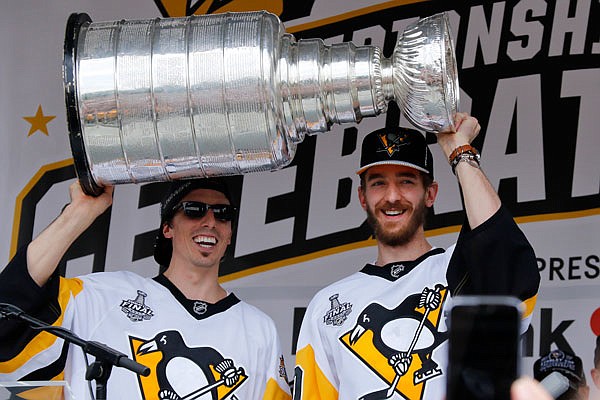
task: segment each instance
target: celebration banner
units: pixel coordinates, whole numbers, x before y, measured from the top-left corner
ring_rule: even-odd
[[[523,373],[532,374],[533,361],[556,347],[574,352],[582,358],[590,386],[595,337],[600,334],[600,161],[600,112],[600,36],[599,31],[600,3],[591,0],[521,1],[333,1],[188,1],[178,0],[86,1],[38,2],[27,0],[4,5],[0,18],[1,81],[0,126],[3,131],[0,162],[1,218],[7,228],[0,246],[1,257],[6,261],[50,223],[68,201],[68,185],[76,178],[68,141],[62,83],[62,50],[66,20],[72,12],[87,12],[94,21],[164,17],[264,9],[279,16],[288,32],[299,38],[322,38],[326,44],[350,41],[358,45],[377,45],[388,58],[400,32],[418,19],[446,10],[449,15],[456,46],[460,89],[460,109],[478,117],[483,129],[474,144],[481,152],[484,171],[534,246],[542,281],[532,325],[523,340]],[[284,348],[289,377],[294,363],[295,341],[304,311],[311,297],[322,287],[355,271],[376,257],[376,247],[357,198],[359,150],[363,136],[385,126],[411,126],[392,103],[387,113],[355,124],[335,125],[330,132],[308,137],[299,145],[293,163],[282,170],[228,177],[241,208],[230,250],[220,269],[224,287],[268,313],[276,321]],[[162,183],[117,185],[113,205],[71,248],[59,266],[63,275],[74,276],[95,271],[131,270],[148,277],[159,273],[152,256],[154,232],[158,226]],[[446,247],[455,241],[463,216],[458,185],[435,142],[435,135],[428,133],[440,192],[426,231],[433,245]]]

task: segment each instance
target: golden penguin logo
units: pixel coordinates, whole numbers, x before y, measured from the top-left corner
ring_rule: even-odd
[[[233,12],[265,10],[277,15],[281,15],[283,11],[283,0],[189,0],[156,0],[154,1],[164,17],[179,17],[193,15],[201,15],[217,13]]]
[[[147,377],[138,376],[138,382],[144,399],[179,400],[210,400],[224,399],[236,391],[248,377],[242,367],[236,366],[233,360],[224,358],[217,350],[209,347],[188,347],[179,332],[171,330],[158,333],[154,338],[148,340],[134,337],[129,338],[134,360],[146,366],[151,369],[151,374]]]
[[[379,133],[378,136],[380,141],[384,148],[378,151],[385,151],[390,157],[397,151],[399,147],[403,145],[408,144],[408,139],[407,135],[399,135],[395,133]]]
[[[432,352],[448,338],[447,332],[438,332],[438,327],[441,316],[441,310],[447,294],[447,288],[439,284],[433,289],[425,288],[422,293],[414,294],[408,297],[394,309],[388,309],[377,303],[371,303],[360,313],[354,328],[340,337],[340,341],[359,359],[384,381],[381,388],[371,393],[367,393],[361,398],[390,398],[395,391],[408,400],[422,399],[426,381],[442,374],[441,370],[432,358]]]

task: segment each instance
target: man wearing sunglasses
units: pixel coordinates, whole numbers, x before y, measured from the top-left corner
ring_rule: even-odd
[[[236,209],[224,180],[212,178],[173,182],[161,203],[161,221],[156,240],[154,258],[161,266],[161,273],[153,278],[144,278],[129,271],[94,273],[76,278],[61,278],[55,268],[70,246],[112,203],[112,186],[97,198],[85,195],[77,181],[70,188],[71,201],[56,220],[25,248],[19,251],[0,275],[0,303],[9,303],[44,322],[69,329],[83,339],[103,343],[150,369],[149,377],[141,377],[124,368],[113,368],[106,389],[108,399],[259,399],[290,400],[290,394],[278,334],[270,317],[225,290],[218,282],[219,265],[231,240]],[[94,398],[90,382],[85,381],[89,361],[75,346],[66,347],[52,335],[33,330],[19,321],[9,319],[0,324],[0,381],[64,379],[68,382],[76,399]]]

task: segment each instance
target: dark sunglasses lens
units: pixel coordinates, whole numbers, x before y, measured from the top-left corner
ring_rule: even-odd
[[[182,205],[183,211],[186,216],[190,218],[201,218],[206,214],[208,209],[208,205],[200,202],[183,202]]]
[[[215,205],[217,206],[212,206],[210,207],[213,211],[215,218],[216,218],[223,221],[231,221],[233,218],[233,207],[229,205]]]
[[[190,218],[200,218],[204,217],[209,209],[213,211],[215,218],[224,221],[232,221],[234,214],[234,207],[230,205],[210,205],[200,202],[183,202],[181,206],[185,215]]]

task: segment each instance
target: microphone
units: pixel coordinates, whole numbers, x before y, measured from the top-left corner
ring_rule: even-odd
[[[7,303],[0,303],[0,314],[4,317],[13,317],[13,316],[17,317],[22,314],[25,313],[20,308],[11,304]]]
[[[64,328],[54,327],[41,320],[35,318],[26,313],[20,308],[12,304],[8,303],[0,303],[0,316],[10,319],[19,319],[28,323],[32,327],[41,329],[46,330],[55,335],[64,338],[64,336],[59,335],[56,331]],[[72,336],[76,336],[75,335],[71,333]]]
[[[151,371],[148,367],[128,358],[126,355],[102,343],[93,341],[87,341],[84,346],[82,346],[85,351],[99,359],[104,360],[115,366],[124,368],[143,376],[149,376]]]
[[[563,394],[568,390],[570,386],[569,379],[556,370],[547,376],[540,382],[543,387],[549,392],[553,399],[557,398]]]
[[[67,329],[50,325],[29,315],[17,306],[7,303],[0,303],[0,316],[3,318],[16,318],[28,322],[33,327],[47,331],[72,343],[80,347],[87,353],[95,356],[97,360],[105,361],[118,367],[122,367],[143,376],[148,376],[151,372],[149,368],[130,359],[124,354],[117,351],[102,343],[83,340]]]

